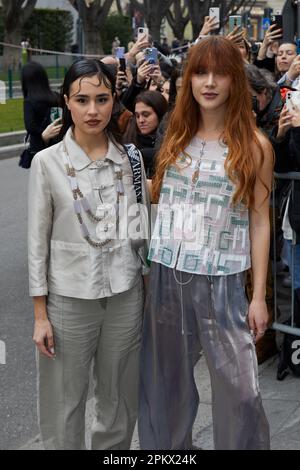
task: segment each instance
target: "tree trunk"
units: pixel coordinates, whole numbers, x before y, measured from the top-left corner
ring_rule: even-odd
[[[152,21],[150,25],[149,23],[149,27],[153,41],[157,41],[159,44],[161,41],[161,31],[162,19],[158,18],[154,20],[156,21]]]
[[[103,55],[103,48],[101,34],[101,30],[109,13],[114,0],[94,0],[88,7],[84,0],[77,0],[77,3],[73,0],[69,0],[72,5],[76,8],[82,21],[85,40],[85,53],[90,54]]]
[[[184,14],[186,9],[186,5],[182,6],[181,0],[175,0],[173,3],[173,7],[171,12],[171,8],[167,13],[167,20],[172,30],[174,35],[178,40],[183,41],[185,33],[185,29],[190,19],[188,14],[185,16]]]
[[[3,50],[3,54],[2,67],[5,72],[6,72],[10,69],[14,71],[18,70],[21,67],[22,63],[21,53],[21,49],[10,47],[5,46]],[[15,44],[20,46],[22,38],[21,26],[13,31],[5,31],[4,42],[8,44]]]
[[[14,45],[20,46],[21,41],[22,29],[24,25],[31,15],[35,7],[37,0],[2,0],[2,9],[4,16],[4,42]],[[4,47],[3,66],[4,71],[7,71],[9,67],[15,70],[19,67],[20,60],[19,58],[21,54],[20,49],[9,47]]]
[[[86,24],[86,28],[84,25],[85,48],[85,53],[88,54],[103,55],[103,47],[102,40],[99,29],[98,27],[93,28],[92,29],[91,24]]]

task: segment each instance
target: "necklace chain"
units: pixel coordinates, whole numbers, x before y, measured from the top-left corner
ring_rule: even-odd
[[[68,178],[69,176],[74,203],[75,214],[76,214],[81,230],[83,236],[88,243],[95,248],[102,248],[112,241],[111,238],[98,242],[92,239],[87,227],[83,220],[81,208],[82,208],[92,222],[97,223],[106,221],[107,225],[111,218],[111,216],[109,217],[105,214],[101,217],[94,214],[88,201],[80,189],[77,181],[75,169],[72,165],[65,141],[63,141],[64,152],[66,159],[66,163],[65,165]],[[119,166],[115,166],[115,172],[117,179],[117,209],[118,211],[121,196],[124,196],[123,173]],[[118,230],[119,224],[119,213],[117,213],[116,222],[116,230]],[[108,231],[108,225],[103,231]]]

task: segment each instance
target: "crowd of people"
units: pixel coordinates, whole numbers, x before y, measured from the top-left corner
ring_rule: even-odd
[[[300,190],[296,183],[291,197],[291,183],[283,182],[276,187],[277,207],[271,209],[270,198],[274,172],[300,171],[300,109],[288,107],[285,102],[288,92],[299,88],[300,63],[295,44],[281,42],[282,31],[275,25],[270,26],[255,56],[244,31],[238,27],[226,36],[212,34],[216,25],[208,16],[197,40],[183,56],[168,58],[167,42],[155,61],[148,60],[153,43],[148,35],[138,38],[125,55],[126,69],[114,54],[101,60],[86,59],[75,62],[66,74],[60,97],[51,92],[45,71],[32,61],[23,68],[22,83],[25,100],[25,122],[33,157],[29,184],[29,262],[30,294],[33,298],[35,318],[34,341],[38,349],[39,417],[42,438],[46,449],[85,449],[85,409],[89,387],[89,370],[93,368],[95,406],[92,439],[92,449],[129,449],[135,424],[138,418],[141,449],[192,449],[192,432],[199,401],[193,370],[202,352],[207,359],[212,385],[215,449],[270,449],[270,433],[259,390],[257,365],[265,341],[272,342],[267,351],[274,354],[275,340],[269,327],[273,320],[273,267],[282,257],[287,277],[291,273],[293,236],[297,235],[294,262],[296,295],[300,296]],[[278,259],[270,257],[271,210],[276,210],[276,235]],[[62,118],[51,120],[51,109],[62,106]],[[116,55],[120,44],[117,37],[112,50]],[[155,204],[155,218],[150,204]]]

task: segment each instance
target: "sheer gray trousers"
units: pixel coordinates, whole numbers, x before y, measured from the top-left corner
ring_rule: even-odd
[[[194,377],[194,368],[198,360],[202,349],[208,365],[212,388],[212,402],[214,437],[215,448],[224,450],[269,449],[270,445],[269,428],[259,391],[256,352],[247,322],[248,305],[245,293],[243,273],[226,276],[215,276],[193,275],[173,270],[152,262],[148,296],[146,304],[143,332],[140,375],[139,436],[142,449],[191,449],[192,428],[196,417],[199,401],[199,397]]]

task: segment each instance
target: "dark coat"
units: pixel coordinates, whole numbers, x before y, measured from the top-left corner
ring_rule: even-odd
[[[27,97],[24,101],[24,117],[25,127],[28,134],[30,145],[30,149],[34,152],[38,152],[44,149],[46,146],[41,136],[46,127],[51,123],[50,118],[51,106],[49,103],[33,100]]]
[[[279,142],[274,139],[271,139],[274,147],[276,160],[275,161],[275,172],[279,173],[298,172],[300,173],[300,127],[290,129],[287,133],[284,140]],[[297,244],[300,244],[300,180],[295,180],[294,187],[294,197],[290,198],[289,211],[289,217],[291,226],[295,230],[297,238]],[[274,130],[277,134],[277,129]]]

